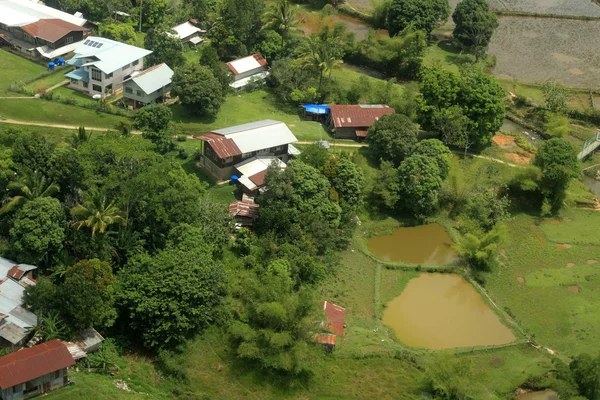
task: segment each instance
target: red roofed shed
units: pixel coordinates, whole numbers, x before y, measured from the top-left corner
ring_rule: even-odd
[[[322,303],[326,318],[324,326],[324,329],[341,337],[343,334],[345,315],[346,312],[344,308],[329,302],[325,301]]]
[[[21,29],[28,33],[30,36],[39,38],[47,41],[53,43],[57,41],[72,32],[83,32],[88,31],[88,29],[60,19],[41,19],[36,22],[22,26]]]
[[[381,117],[388,114],[394,114],[396,110],[384,104],[376,104],[372,105],[329,105],[330,111],[330,118],[329,116],[330,127],[335,133],[336,138],[356,139],[366,137],[369,127]]]
[[[0,389],[2,394],[1,398],[11,400],[31,397],[64,386],[68,383],[67,368],[75,364],[74,360],[66,346],[60,340],[53,340],[48,342],[10,354],[0,358]]]

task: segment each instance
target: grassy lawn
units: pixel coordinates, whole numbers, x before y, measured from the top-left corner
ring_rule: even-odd
[[[76,100],[78,104],[91,104],[93,105],[98,103],[98,100],[95,100],[90,96],[78,91],[71,89],[66,86],[62,86],[53,90],[52,92],[54,95],[58,95],[62,98],[72,98]]]
[[[302,120],[298,110],[293,106],[281,103],[269,90],[261,90],[249,93],[243,92],[229,95],[216,118],[203,117],[192,115],[186,112],[179,103],[172,107],[174,121],[181,132],[187,135],[199,135],[221,128],[257,121],[263,119],[272,119],[285,122],[300,141],[311,141],[329,138],[328,134],[320,123]]]
[[[77,126],[80,125],[103,128],[112,128],[120,121],[127,121],[127,118],[104,113],[99,113],[93,110],[75,106],[63,104],[58,102],[33,99],[0,99],[0,118],[20,120],[24,121]]]
[[[47,76],[34,81],[26,85],[27,88],[32,90],[37,91],[45,90],[65,80],[64,74],[70,72],[73,68],[69,66],[57,69],[53,74]]]
[[[0,84],[0,96],[21,96],[17,93],[12,93],[8,91],[9,84],[42,73],[47,70],[43,65],[35,63],[24,58],[4,50],[0,49],[0,69],[1,73]]]

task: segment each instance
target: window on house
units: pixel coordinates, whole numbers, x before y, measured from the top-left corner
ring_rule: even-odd
[[[139,64],[139,60],[134,60],[136,61],[133,61],[132,65],[135,66],[137,66]]]
[[[224,161],[224,163],[229,163],[233,161],[233,157],[230,157],[226,158],[222,161]]]
[[[87,82],[83,82],[83,86],[84,88],[88,88],[89,87],[89,83]]]
[[[137,90],[136,92],[137,96],[143,97],[141,96],[143,96],[143,92],[141,90]]]
[[[247,158],[252,156],[252,152],[248,153],[244,153],[242,154],[242,158]]]
[[[130,66],[130,64],[128,64],[123,67],[122,68],[123,71],[129,68]]]
[[[100,92],[102,92],[102,90],[101,86],[97,85],[93,85],[92,87],[93,91]]]
[[[102,72],[99,70],[95,68],[92,68],[92,79],[96,81],[102,81]]]
[[[54,374],[54,379],[59,379],[60,377],[60,369],[59,371],[55,371]]]
[[[73,43],[73,37],[67,37],[65,40],[65,44],[69,44]]]
[[[126,93],[133,94],[133,89],[130,87],[126,87],[125,90]]]
[[[275,152],[280,151],[283,149],[283,146],[276,146],[274,149]]]
[[[111,79],[113,77],[113,73],[109,73],[111,74],[105,74],[105,79]]]

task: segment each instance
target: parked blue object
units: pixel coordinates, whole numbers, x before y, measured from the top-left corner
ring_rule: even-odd
[[[302,104],[302,105],[307,113],[325,115],[330,113],[330,109],[329,106],[325,105],[311,104]]]
[[[231,178],[232,183],[237,184],[239,181],[239,177],[236,175],[232,175]]]
[[[53,62],[49,62],[48,65],[48,69],[53,71],[55,68],[55,63]]]

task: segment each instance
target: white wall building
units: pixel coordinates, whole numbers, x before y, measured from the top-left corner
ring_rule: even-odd
[[[226,64],[231,71],[233,78],[233,82],[229,85],[236,89],[240,89],[247,85],[252,79],[264,79],[268,76],[268,72],[266,70],[267,62],[259,53],[232,61]]]
[[[184,23],[170,29],[176,33],[168,33],[169,36],[178,38],[184,43],[190,43],[194,45],[201,44],[204,40],[203,35],[207,32],[195,26],[189,22]]]
[[[122,90],[124,81],[130,78],[133,72],[143,70],[143,58],[153,52],[148,50],[108,39],[97,37],[88,37],[75,51],[75,56],[68,63],[77,68],[64,76],[71,79],[70,88],[85,92],[92,96],[99,94],[105,96]]]

